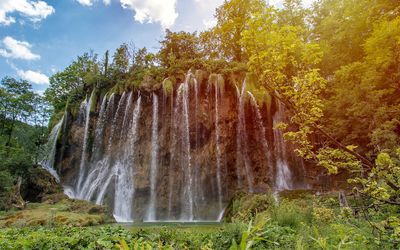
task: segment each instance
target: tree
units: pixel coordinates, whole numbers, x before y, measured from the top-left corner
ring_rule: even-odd
[[[45,95],[48,101],[52,104],[56,113],[64,109],[69,99],[73,102],[82,99],[85,95],[85,90],[91,90],[96,84],[100,76],[99,67],[97,61],[97,55],[95,54],[84,53],[83,55],[78,57],[75,61],[64,70],[55,74],[50,77],[50,87],[46,90]]]
[[[313,8],[312,23],[314,40],[318,42],[324,52],[324,56],[321,62],[320,67],[324,75],[332,75],[334,71],[339,69],[342,66],[360,60],[364,55],[363,45],[365,40],[371,33],[375,22],[383,17],[391,19],[399,15],[398,1],[394,0],[378,0],[374,1],[366,0],[351,0],[347,1],[339,0],[322,0],[315,3]]]
[[[199,40],[196,33],[191,33],[182,31],[180,32],[173,32],[167,29],[165,34],[164,40],[160,41],[161,47],[157,55],[160,62],[160,66],[166,69],[168,75],[183,74],[187,72],[190,68],[195,67],[199,67],[199,60],[201,57],[199,47]]]
[[[122,44],[116,51],[113,56],[113,62],[111,66],[113,71],[114,77],[121,77],[128,72],[129,68],[130,57],[129,53],[128,46],[127,44]]]
[[[281,102],[285,105],[294,125],[288,130],[287,124],[280,124],[278,128],[286,130],[285,137],[297,145],[297,153],[304,158],[315,161],[318,165],[327,169],[330,174],[335,174],[343,170],[351,172],[353,177],[349,179],[359,193],[371,199],[374,206],[386,204],[400,206],[399,159],[400,125],[399,101],[399,39],[400,23],[399,18],[383,18],[374,22],[373,30],[367,32],[364,40],[354,39],[357,46],[340,49],[340,45],[323,57],[318,42],[308,39],[302,25],[288,25],[277,21],[281,11],[270,8],[257,15],[248,22],[248,29],[242,33],[242,43],[249,58],[248,64],[250,71],[259,76],[262,85]],[[399,220],[389,215],[383,222],[388,226],[380,230],[396,243],[399,239]],[[320,60],[331,56],[337,65],[328,70],[335,73],[326,80],[319,73]],[[352,7],[341,1],[334,2],[345,4],[356,20],[359,18],[365,21],[356,10],[362,7],[358,3]],[[313,135],[320,136],[322,143],[315,145],[311,140]],[[359,32],[346,31],[349,40]],[[341,56],[346,56],[343,52],[352,54],[346,60],[340,61]],[[335,13],[341,8],[332,8],[328,10]],[[327,42],[333,42],[336,38],[329,38]],[[343,23],[338,27],[347,29]],[[329,89],[325,88],[327,84],[331,85]],[[366,147],[373,147],[369,152]],[[345,45],[355,45],[351,42]]]
[[[240,42],[242,37],[242,33],[247,29],[246,25],[251,18],[258,12],[266,8],[265,1],[259,0],[232,0],[226,1],[216,10],[215,16],[217,20],[217,25],[212,31],[218,41],[217,45],[221,53],[221,55],[225,60],[240,62],[245,61],[247,56],[242,49]]]
[[[34,111],[33,103],[35,98],[35,95],[31,89],[31,85],[26,81],[22,80],[18,82],[15,78],[4,77],[1,82],[0,101],[1,105],[0,107],[2,120],[1,121],[3,130],[7,136],[5,145],[10,148],[11,144],[11,141],[15,126],[17,121],[27,121],[28,116]]]

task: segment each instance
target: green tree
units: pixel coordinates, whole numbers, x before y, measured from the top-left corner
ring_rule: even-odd
[[[218,43],[216,44],[219,49],[221,57],[227,60],[239,62],[245,61],[247,57],[240,43],[242,37],[242,33],[247,29],[246,24],[254,15],[256,13],[266,8],[266,4],[265,1],[259,0],[231,0],[229,1],[225,1],[216,11],[215,16],[217,20],[217,24],[212,31],[215,36]]]
[[[180,32],[173,32],[167,29],[166,34],[164,38],[160,43],[161,47],[157,55],[161,66],[166,69],[168,75],[181,75],[186,73],[190,68],[195,67],[199,67],[200,65],[199,61],[201,57],[199,46],[199,40],[196,33],[191,33],[182,31]]]
[[[391,19],[399,15],[399,10],[398,1],[394,0],[378,0],[374,1],[366,0],[350,0],[346,1],[340,0],[322,0],[315,3],[313,8],[312,23],[314,39],[319,43],[324,53],[320,66],[324,75],[332,75],[334,71],[338,69],[342,66],[361,59],[364,55],[363,44],[372,31],[375,22],[383,17]]]
[[[99,79],[100,75],[99,66],[97,60],[97,55],[93,54],[85,53],[74,61],[64,70],[55,74],[50,77],[50,87],[46,90],[45,95],[47,99],[53,106],[56,113],[64,109],[68,101],[75,102],[82,99],[85,95],[85,92],[91,90],[95,86]]]
[[[122,44],[116,51],[113,56],[113,61],[112,65],[111,65],[114,77],[121,77],[127,73],[129,69],[130,56],[129,54],[128,45],[126,44]]]
[[[3,132],[6,136],[5,144],[7,147],[11,147],[13,133],[17,122],[19,121],[23,122],[27,120],[30,114],[33,113],[34,109],[33,103],[35,98],[35,95],[31,89],[31,85],[26,81],[23,80],[19,81],[13,78],[6,77],[1,80],[0,102],[1,104],[0,108],[1,116],[1,121]]]

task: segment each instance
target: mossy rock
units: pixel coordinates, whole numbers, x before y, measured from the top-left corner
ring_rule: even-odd
[[[272,195],[268,193],[262,194],[251,194],[240,192],[235,195],[231,200],[227,208],[224,218],[224,222],[229,222],[237,220],[244,221],[250,220],[252,218],[258,213],[262,212],[266,210],[274,204],[274,201]]]
[[[172,91],[173,92],[175,81],[174,83],[174,79],[170,78],[166,78],[163,82],[162,85],[163,91],[165,96],[171,95]]]
[[[45,197],[49,195],[58,194],[62,194],[62,187],[51,174],[39,166],[30,169],[28,177],[25,182],[22,188],[22,193],[24,200],[32,202],[40,202]]]
[[[18,227],[44,225],[57,225],[80,226],[87,226],[98,225],[106,223],[114,223],[115,221],[110,211],[107,207],[94,204],[86,201],[81,201],[68,199],[64,199],[54,204],[42,203],[30,203],[25,210],[19,211],[11,211],[0,217],[0,227]]]

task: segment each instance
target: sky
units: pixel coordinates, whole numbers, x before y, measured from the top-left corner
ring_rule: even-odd
[[[0,79],[7,76],[28,80],[32,85],[34,90],[41,94],[48,86],[50,76],[68,66],[76,57],[92,50],[101,57],[107,49],[112,52],[123,43],[134,44],[137,48],[146,47],[151,51],[156,51],[159,46],[158,41],[162,40],[166,28],[175,31],[199,31],[208,29],[216,23],[213,17],[216,8],[222,4],[224,0],[0,0]],[[282,0],[269,0],[270,4],[280,7]],[[313,0],[303,0],[304,6],[309,6]]]

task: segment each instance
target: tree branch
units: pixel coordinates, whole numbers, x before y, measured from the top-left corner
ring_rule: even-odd
[[[358,159],[362,162],[365,167],[366,165],[368,169],[372,169],[375,165],[369,160],[365,157],[358,153],[348,148],[340,142],[330,135],[319,126],[315,123],[312,127],[312,128],[318,131],[332,143],[341,149],[357,158]],[[296,113],[298,113],[298,112],[291,101],[284,98],[274,89],[267,84],[263,85],[269,90],[272,95],[276,98],[287,108],[292,111]]]

